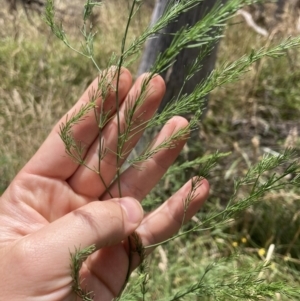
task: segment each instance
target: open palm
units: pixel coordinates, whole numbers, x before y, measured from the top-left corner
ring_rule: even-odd
[[[77,248],[83,248],[95,244],[97,249],[84,263],[81,270],[82,286],[95,293],[95,300],[111,300],[121,292],[129,266],[129,256],[126,244],[122,242],[136,229],[145,245],[155,244],[166,239],[178,231],[183,219],[183,200],[190,190],[190,181],[159,208],[145,216],[139,204],[160,179],[178,155],[185,142],[182,138],[173,148],[162,150],[136,168],[130,167],[121,174],[121,183],[122,199],[119,195],[117,184],[114,180],[116,173],[116,155],[118,131],[115,102],[115,93],[111,90],[104,103],[104,109],[110,112],[111,117],[104,129],[102,137],[106,148],[110,150],[101,161],[101,174],[105,183],[109,185],[109,194],[98,174],[71,160],[65,153],[65,147],[59,135],[60,125],[71,115],[89,101],[90,91],[98,85],[96,79],[68,114],[57,124],[41,147],[34,156],[20,172],[2,196],[0,203],[0,264],[2,272],[0,278],[1,298],[14,301],[23,300],[77,300],[71,288],[72,282],[70,266],[70,253]],[[73,131],[74,138],[85,146],[85,162],[91,167],[98,166],[99,131],[93,112],[90,112],[83,121],[74,126]],[[150,119],[155,112],[162,98],[165,88],[163,80],[158,75],[150,81],[146,99],[136,112],[134,120],[137,125]],[[132,87],[130,74],[125,68],[121,74],[119,85],[120,112],[121,128],[125,126],[124,116],[126,108],[139,94],[142,82],[147,75],[141,76]],[[163,128],[153,143],[154,147],[188,124],[182,117],[173,117]],[[189,207],[185,219],[191,218],[200,207],[208,195],[208,184],[204,179]],[[133,148],[142,133],[138,132],[127,143],[126,149]],[[131,269],[138,265],[139,259],[137,253],[133,258]],[[102,100],[98,99],[96,104],[100,105]]]

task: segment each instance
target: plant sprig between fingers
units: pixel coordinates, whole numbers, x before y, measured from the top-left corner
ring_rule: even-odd
[[[119,196],[123,197],[120,183],[121,163],[127,156],[132,146],[125,144],[142,131],[165,124],[172,117],[178,115],[192,114],[194,116],[190,121],[189,125],[170,136],[154,148],[150,144],[142,154],[128,161],[132,165],[138,167],[140,163],[150,159],[160,151],[174,147],[178,141],[187,137],[190,131],[195,128],[202,112],[205,96],[218,87],[237,80],[247,71],[252,64],[266,56],[276,58],[284,55],[288,49],[300,46],[300,37],[290,38],[271,48],[255,50],[233,62],[224,64],[210,74],[207,79],[195,86],[193,92],[189,94],[182,94],[183,87],[192,76],[201,69],[201,61],[211,50],[214,44],[222,35],[221,31],[230,17],[239,9],[245,5],[260,2],[247,0],[232,0],[223,5],[219,2],[204,18],[193,26],[186,26],[174,35],[173,41],[168,49],[159,55],[148,76],[142,83],[140,92],[135,101],[129,101],[125,111],[125,128],[121,128],[120,110],[119,81],[122,67],[126,66],[135,55],[141,51],[144,43],[184,13],[198,5],[203,0],[170,1],[168,7],[157,23],[148,28],[138,37],[128,44],[127,40],[129,27],[134,17],[144,1],[132,0],[119,56],[113,55],[109,61],[109,65],[116,61],[117,67],[109,72],[101,69],[96,61],[94,54],[94,41],[96,34],[91,27],[87,26],[87,22],[95,7],[99,7],[100,3],[88,0],[84,7],[82,34],[83,40],[80,50],[75,48],[70,44],[62,25],[56,25],[54,4],[53,0],[47,0],[45,18],[53,33],[68,47],[77,53],[92,61],[99,75],[97,89],[89,94],[90,101],[70,116],[66,120],[60,127],[60,136],[65,144],[66,152],[74,161],[96,173],[110,195],[109,187],[111,183],[106,183],[102,174],[101,162],[110,151],[116,155],[116,170]],[[287,185],[299,186],[300,180],[298,164],[289,160],[293,157],[292,151],[287,151],[280,157],[268,156],[263,158],[260,163],[250,169],[244,178],[236,181],[234,193],[223,211],[206,214],[198,225],[182,232],[160,243],[149,246],[143,246],[141,239],[136,232],[128,238],[129,252],[129,264],[128,271],[120,299],[126,299],[126,285],[128,281],[131,267],[131,252],[136,251],[141,259],[139,285],[143,301],[147,293],[149,271],[145,256],[145,250],[171,241],[188,234],[218,227],[230,222],[231,218],[261,200],[265,193],[273,189],[281,189]],[[143,114],[137,117],[136,113],[145,100],[149,93],[148,89],[151,79],[174,64],[177,56],[183,49],[202,46],[202,51],[189,68],[179,94],[164,109],[161,113],[155,115],[151,120],[143,120]],[[92,110],[99,129],[98,137],[99,145],[97,166],[88,166],[85,161],[84,154],[84,145],[73,138],[72,127],[82,121]],[[207,176],[219,158],[226,154],[216,154],[204,162],[198,159],[171,167],[168,173],[179,173],[190,167],[203,163],[196,177],[191,182],[191,190],[183,201],[183,207],[182,226],[189,205],[196,196],[196,191],[201,183],[202,176]],[[103,129],[110,119],[110,111],[105,111],[104,106],[108,93],[113,90],[116,95],[116,111],[118,131],[117,150],[107,149],[103,137]],[[71,267],[73,283],[73,291],[84,300],[89,301],[94,299],[92,293],[86,292],[80,288],[79,272],[82,262],[96,249],[92,246],[82,250],[78,249],[71,256]],[[175,300],[196,292],[199,296],[210,295],[209,290],[221,291],[223,286],[208,287],[203,285],[203,280],[210,270],[210,266],[199,281],[188,289],[177,293],[169,300]],[[250,188],[248,196],[238,200],[237,193],[242,185],[248,185]],[[270,170],[278,168],[281,164],[287,164],[287,168],[279,175],[275,173],[269,176]],[[285,177],[292,173],[298,173],[291,182],[285,181]],[[254,280],[248,284],[252,287],[262,284],[260,280]],[[96,103],[98,98],[103,99],[99,107]],[[135,124],[136,118],[140,119],[137,127]],[[115,86],[112,83],[113,79],[117,80]],[[241,277],[243,283],[247,279]],[[243,288],[237,284],[236,288]],[[264,179],[265,174],[269,177]]]

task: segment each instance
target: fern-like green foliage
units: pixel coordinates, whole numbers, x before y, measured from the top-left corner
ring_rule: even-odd
[[[133,115],[144,101],[148,91],[147,87],[151,79],[174,64],[177,56],[183,48],[200,47],[199,56],[191,63],[182,86],[201,68],[201,62],[210,51],[215,43],[222,35],[222,31],[228,20],[243,6],[259,2],[254,0],[231,0],[225,4],[217,3],[211,11],[207,12],[206,16],[193,26],[186,26],[176,33],[170,47],[164,52],[159,54],[156,61],[142,85],[138,99],[127,108],[125,116],[126,127],[123,131],[120,127],[118,85],[122,67],[131,63],[142,50],[146,41],[184,13],[200,4],[203,0],[171,0],[164,13],[156,23],[148,28],[131,42],[127,41],[128,29],[144,1],[134,0],[129,1],[128,21],[124,31],[123,39],[120,43],[120,53],[112,55],[106,66],[115,65],[114,76],[108,77],[106,70],[101,70],[95,59],[93,42],[98,36],[91,25],[86,25],[94,9],[99,7],[101,3],[88,0],[84,6],[82,33],[83,40],[78,50],[70,44],[62,25],[56,22],[54,0],[47,0],[45,18],[53,33],[68,47],[94,63],[96,70],[99,74],[98,87],[90,96],[90,102],[68,118],[61,127],[60,135],[66,146],[66,152],[73,160],[98,174],[106,188],[110,183],[104,183],[99,166],[88,166],[82,156],[83,148],[79,141],[75,141],[72,135],[72,127],[81,121],[87,113],[94,110],[99,129],[99,163],[110,151],[102,141],[102,131],[109,118],[109,112],[96,107],[95,101],[101,95],[103,100],[110,89],[115,89],[118,121],[118,134],[116,172],[118,181],[121,171],[120,161],[128,154],[126,143],[138,132],[164,125],[174,115],[193,115],[189,125],[161,143],[154,148],[146,147],[144,153],[127,161],[138,168],[140,162],[147,160],[163,149],[170,148],[197,126],[203,108],[205,96],[219,86],[238,81],[254,63],[265,57],[277,58],[285,54],[287,50],[300,45],[300,37],[286,39],[276,46],[254,50],[235,61],[224,64],[215,70],[202,82],[195,86],[191,94],[180,94],[169,103],[161,113],[156,115],[148,122],[142,123],[137,130],[134,126]],[[243,177],[236,180],[233,192],[225,206],[212,206],[198,215],[196,224],[184,225],[184,216],[182,222],[182,229],[177,235],[160,244],[175,243],[181,238],[185,239],[186,244],[192,243],[196,235],[203,235],[203,241],[208,233],[211,237],[229,228],[233,219],[256,204],[262,202],[265,195],[273,191],[300,186],[300,168],[295,151],[287,150],[278,156],[270,155],[265,156],[255,165],[250,167]],[[170,289],[167,295],[156,300],[264,300],[273,299],[276,294],[293,298],[300,295],[299,289],[279,281],[266,281],[258,276],[270,267],[266,263],[252,266],[248,263],[238,264],[235,269],[224,271],[224,267],[233,266],[240,260],[238,254],[217,259],[199,269],[199,276],[194,277],[191,281],[176,290]],[[219,159],[226,157],[230,154],[215,153],[216,154],[182,163],[175,163],[166,174],[165,178],[172,174],[174,178],[192,168],[197,177],[193,181],[191,191],[183,202],[186,210],[202,177],[206,177]],[[151,265],[143,259],[137,275],[123,291],[118,300],[146,300],[151,286],[155,281],[151,281]],[[71,266],[74,292],[84,300],[92,300],[94,296],[80,288],[79,272],[82,261],[95,249],[91,248],[87,250],[77,250],[71,257]],[[158,246],[143,246],[136,242],[140,239],[135,235],[133,245],[140,245],[139,255],[144,254],[144,249]],[[108,78],[114,77],[118,80],[114,88]],[[147,206],[153,206],[153,197],[145,200]],[[123,195],[119,184],[119,196]],[[294,175],[291,180],[288,175]],[[131,243],[134,238],[128,238]],[[171,254],[176,257],[181,255]]]

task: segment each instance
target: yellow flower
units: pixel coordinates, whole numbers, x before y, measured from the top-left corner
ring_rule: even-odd
[[[247,238],[243,237],[241,240],[241,242],[245,244],[247,242]]]
[[[266,250],[263,248],[262,248],[258,250],[258,253],[261,257],[265,255],[266,254]]]
[[[238,242],[234,241],[233,243],[232,241],[232,246],[236,248],[237,246],[238,248]]]

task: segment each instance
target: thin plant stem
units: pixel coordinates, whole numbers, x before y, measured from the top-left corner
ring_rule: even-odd
[[[134,0],[131,7],[124,34],[122,41],[120,58],[118,63],[118,67],[116,79],[117,80],[116,87],[116,110],[117,120],[118,134],[116,164],[117,170],[116,178],[117,176],[117,183],[118,187],[119,197],[122,197],[121,183],[120,176],[120,161],[122,154],[121,155],[122,150],[120,145],[121,137],[120,111],[119,87],[120,76],[121,74],[121,70],[123,63],[125,48],[128,32],[131,21],[134,11],[136,0]],[[128,260],[128,267],[125,280],[122,288],[121,293],[125,288],[130,276],[132,257],[132,246],[130,237],[127,238],[129,251]]]
[[[120,148],[119,144],[121,137],[121,131],[120,116],[119,109],[120,111],[119,87],[119,83],[121,72],[121,70],[123,63],[125,48],[128,32],[132,17],[134,12],[134,8],[136,3],[136,0],[134,0],[131,6],[127,23],[122,41],[120,58],[118,64],[116,89],[116,113],[117,117],[118,135],[117,158],[116,156],[117,163],[116,161],[117,167],[117,181],[118,185],[119,197],[122,197],[121,185],[120,180],[120,168],[119,164],[121,155],[120,152]]]

